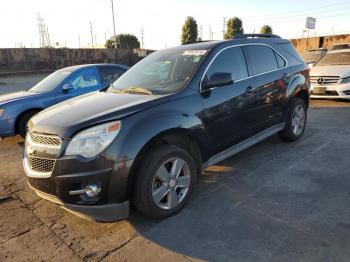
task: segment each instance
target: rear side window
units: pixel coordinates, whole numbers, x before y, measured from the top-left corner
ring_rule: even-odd
[[[223,51],[215,58],[213,62],[210,66],[208,70],[206,76],[208,80],[212,74],[217,73],[231,73],[232,77],[234,81],[240,80],[248,77],[247,67],[244,55],[241,47],[233,47],[227,49]]]
[[[116,67],[109,66],[105,66],[103,67],[99,67],[99,69],[101,76],[101,82],[104,83],[110,83],[110,84],[117,80],[126,70]]]
[[[276,59],[275,52],[274,50],[267,46],[261,45],[250,45],[245,47],[249,55],[252,65],[252,69],[253,75],[264,73],[275,70],[279,68],[279,66]]]

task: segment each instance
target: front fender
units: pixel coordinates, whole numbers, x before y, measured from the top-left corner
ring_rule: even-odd
[[[202,102],[199,95],[195,95],[186,98],[182,98],[174,101],[170,101],[164,104],[141,111],[122,120],[122,129],[116,140],[112,144],[106,151],[107,157],[111,157],[118,162],[135,159],[138,154],[147,143],[160,134],[175,129],[181,129],[194,135],[198,140],[199,146],[203,146],[207,141],[206,131],[202,122],[197,116],[202,109]],[[190,104],[192,106],[186,106]]]

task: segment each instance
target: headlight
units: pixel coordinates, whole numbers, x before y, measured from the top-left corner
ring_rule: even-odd
[[[118,134],[121,128],[121,121],[114,121],[116,122],[111,122],[92,127],[82,131],[75,135],[69,144],[65,152],[65,155],[80,155],[84,157],[89,158],[95,156],[100,153],[111,144]]]
[[[345,77],[347,78],[343,78],[340,83],[342,84],[345,83],[349,83],[350,81],[350,77]]]
[[[0,108],[0,118],[2,116],[5,110]]]

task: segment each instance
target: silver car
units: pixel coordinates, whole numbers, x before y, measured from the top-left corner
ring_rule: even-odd
[[[311,98],[335,98],[350,99],[350,48],[338,50],[330,51],[323,57],[312,67],[310,72],[311,90]]]

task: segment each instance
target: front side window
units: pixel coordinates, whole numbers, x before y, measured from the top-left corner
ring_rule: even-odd
[[[246,49],[248,53],[252,64],[253,69],[252,67],[253,75],[255,75],[260,74],[275,70],[279,68],[278,64],[276,59],[274,50],[267,46],[263,45],[247,45]]]
[[[157,51],[145,58],[131,68],[116,81],[113,83],[113,87],[108,90],[108,92],[121,93],[150,94],[154,94],[158,95],[175,93],[182,89],[190,80],[207,53],[207,50],[170,50]]]
[[[98,76],[96,68],[89,68],[85,69],[82,69],[75,73],[70,77],[66,83],[66,84],[70,84],[73,85],[74,89],[77,89],[91,87],[98,85],[99,81],[98,80]]]
[[[248,73],[247,68],[246,61],[241,47],[233,47],[227,49],[223,51],[217,56],[208,69],[205,77],[209,80],[213,73],[231,73],[232,79],[235,81],[237,81],[248,77]]]
[[[315,65],[316,66],[322,66],[341,65],[350,65],[350,52],[337,52],[335,53],[328,53],[319,60]]]

